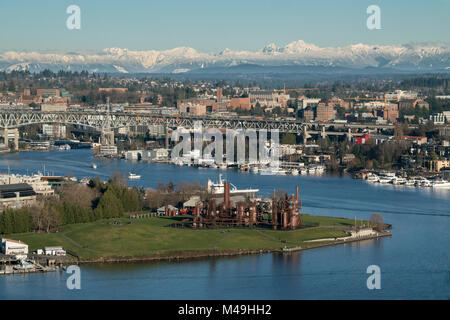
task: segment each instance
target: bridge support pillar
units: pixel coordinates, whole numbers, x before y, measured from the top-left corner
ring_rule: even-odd
[[[353,136],[351,129],[352,128],[349,128],[347,133],[347,137],[348,141],[351,141]]]
[[[164,126],[165,143],[165,148],[168,149],[169,149],[169,129],[167,125]]]
[[[114,144],[114,131],[110,130],[108,131],[102,131],[101,134],[101,145],[108,146],[113,146]]]
[[[321,137],[322,139],[326,139],[327,135],[325,126],[323,126],[321,130]]]
[[[309,137],[310,139],[310,136],[308,132],[308,127],[306,126],[304,126],[302,131],[304,132],[302,132],[303,138],[303,144],[306,144],[308,139]]]
[[[14,134],[14,138],[13,136],[14,142],[14,150],[18,150],[19,148],[19,130],[17,129],[6,129],[8,128],[4,129],[3,134],[4,142],[6,147],[9,148],[9,134],[12,133]]]

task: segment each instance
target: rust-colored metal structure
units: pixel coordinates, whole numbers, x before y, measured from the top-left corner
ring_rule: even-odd
[[[302,218],[300,212],[302,204],[299,198],[299,187],[297,186],[296,190],[296,194],[294,197],[293,195],[289,197],[288,194],[278,199],[274,197],[272,200],[272,226],[274,230],[281,229],[285,230],[289,229],[293,230],[303,225]]]
[[[267,205],[269,201],[258,203],[255,200],[233,203],[230,193],[230,184],[225,182],[224,187],[223,202],[220,204],[220,199],[212,198],[202,202],[198,202],[195,207],[192,221],[188,220],[183,220],[183,225],[189,225],[195,228],[213,228],[217,226],[238,227],[266,226],[278,230],[293,230],[303,225],[300,212],[301,208],[301,202],[299,198],[299,187],[296,188],[296,194],[289,197],[287,194],[279,199],[273,198],[271,207]],[[263,218],[265,214],[268,214],[269,220]]]

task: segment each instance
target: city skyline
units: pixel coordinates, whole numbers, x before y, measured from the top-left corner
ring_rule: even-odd
[[[191,47],[203,52],[217,52],[225,49],[257,51],[273,41],[280,47],[300,39],[321,47],[342,47],[359,43],[370,45],[399,45],[409,43],[438,42],[449,42],[448,32],[450,25],[447,15],[450,4],[448,0],[434,1],[425,7],[422,1],[397,1],[393,3],[386,1],[339,1],[324,0],[316,3],[289,0],[275,1],[269,0],[240,2],[233,0],[225,3],[200,0],[188,3],[175,0],[163,2],[132,0],[126,3],[108,2],[101,0],[95,2],[82,0],[74,1],[61,1],[56,4],[49,0],[39,2],[19,1],[2,4],[0,19],[4,31],[0,36],[0,52],[17,51],[59,52],[64,51],[92,51],[115,47],[126,48],[133,50],[166,50],[178,47]],[[366,11],[370,5],[378,5],[381,11],[381,30],[369,30],[365,24],[369,15]],[[81,30],[69,30],[66,26],[66,21],[69,16],[66,11],[71,4],[81,8]]]

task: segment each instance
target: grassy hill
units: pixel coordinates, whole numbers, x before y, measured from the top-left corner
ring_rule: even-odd
[[[276,231],[265,228],[224,228],[196,230],[188,228],[174,228],[170,226],[180,218],[158,217],[136,220],[132,220],[126,217],[118,219],[103,220],[91,223],[77,224],[65,226],[55,233],[31,233],[8,235],[7,238],[20,240],[28,244],[30,252],[45,246],[62,246],[71,253],[83,261],[104,259],[145,258],[195,255],[200,253],[208,255],[223,252],[250,251],[262,250],[266,251],[277,250],[285,246],[290,247],[310,247],[316,245],[303,241],[316,239],[341,237],[347,234],[342,228],[352,226],[354,222],[348,219],[324,217],[317,217],[305,215],[304,220],[308,226],[299,230],[287,231]]]

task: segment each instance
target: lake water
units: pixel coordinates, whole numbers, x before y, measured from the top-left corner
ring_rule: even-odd
[[[30,174],[44,168],[50,173],[57,175],[71,174],[79,178],[97,175],[105,180],[117,170],[126,174],[132,172],[142,175],[142,180],[130,182],[133,186],[154,187],[160,182],[200,181],[217,180],[219,173],[240,188],[258,187],[265,196],[281,188],[291,193],[295,193],[295,186],[299,184],[303,206],[303,212],[315,215],[367,219],[375,212],[382,214],[386,222],[393,225],[392,237],[337,246],[320,248],[286,255],[270,254],[229,258],[221,258],[175,263],[160,262],[150,263],[95,265],[81,265],[81,290],[68,290],[66,286],[67,273],[58,273],[0,276],[0,299],[450,299],[450,190],[419,189],[404,187],[370,185],[362,181],[346,177],[282,176],[265,176],[228,170],[200,169],[162,164],[150,164],[120,160],[94,159],[90,150],[72,150],[49,152],[30,152],[0,155],[0,173],[7,173],[9,167],[12,173]],[[381,269],[381,290],[368,290],[366,284],[369,275],[365,272],[369,265],[378,265]],[[99,166],[96,170],[91,168],[93,161]]]

